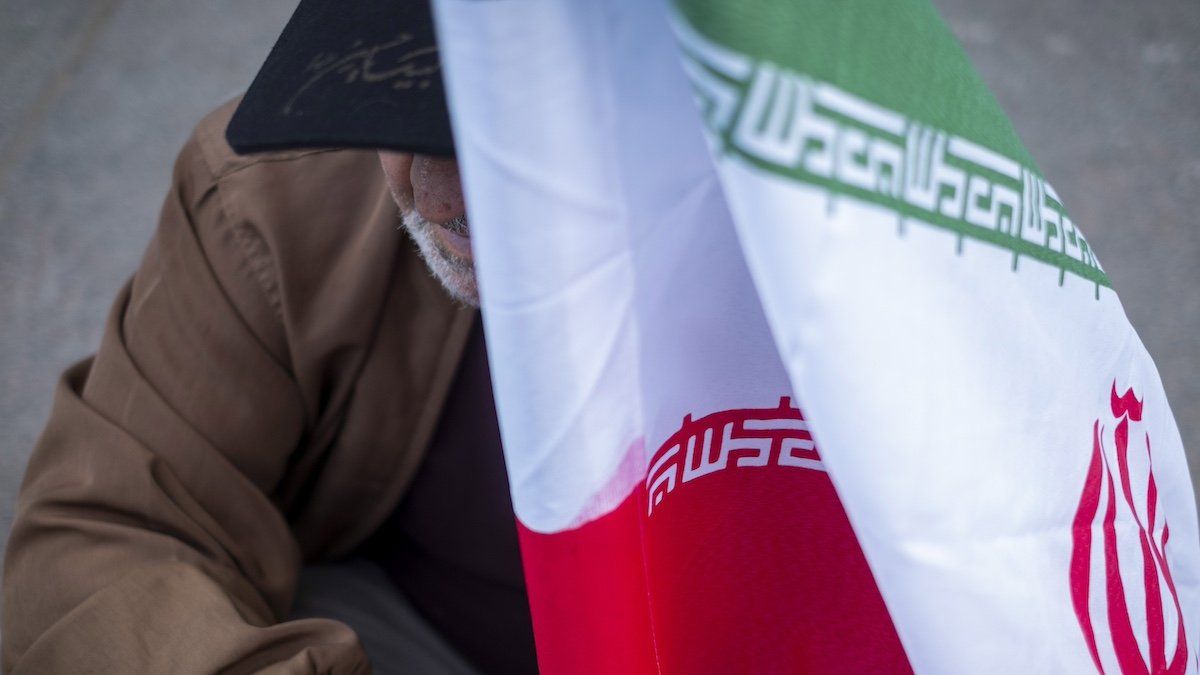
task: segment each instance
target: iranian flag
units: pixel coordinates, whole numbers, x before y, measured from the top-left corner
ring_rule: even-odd
[[[933,9],[925,0],[675,0],[435,0],[435,12],[469,209],[493,378],[543,673],[1197,673],[1200,661],[1200,537],[1183,448],[1156,369],[1130,324],[1098,258]]]

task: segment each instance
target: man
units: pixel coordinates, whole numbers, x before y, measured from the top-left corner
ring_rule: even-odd
[[[115,301],[98,354],[68,369],[59,384],[52,416],[27,469],[4,569],[3,670],[12,673],[369,672],[450,672],[535,672],[532,636],[480,325],[469,238],[428,12],[424,0],[359,7],[305,0],[230,124],[236,101],[203,119],[180,154],[157,232],[136,274]],[[240,149],[306,148],[240,156],[225,142],[226,129]],[[313,149],[348,146],[387,148],[387,152]]]

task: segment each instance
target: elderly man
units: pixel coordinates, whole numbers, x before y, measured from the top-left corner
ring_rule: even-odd
[[[28,466],[4,570],[3,669],[11,673],[369,672],[463,673],[536,672],[532,635],[482,336],[468,232],[426,1],[342,4],[305,0],[230,124],[237,101],[204,118],[180,153],[159,226],[140,266],[113,306],[98,353],[66,371],[58,386],[52,416]],[[306,148],[240,156],[226,141],[226,130],[239,149]],[[316,149],[351,146],[392,151]]]

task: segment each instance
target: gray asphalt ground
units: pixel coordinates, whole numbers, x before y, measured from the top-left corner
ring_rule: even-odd
[[[111,298],[135,266],[153,228],[177,148],[202,114],[245,87],[294,5],[294,0],[0,0],[0,540],[8,534],[16,490],[29,452],[47,416],[57,373],[95,349]],[[1195,468],[1200,468],[1200,215],[1200,0],[935,0],[1100,256],[1135,325],[1158,364]]]

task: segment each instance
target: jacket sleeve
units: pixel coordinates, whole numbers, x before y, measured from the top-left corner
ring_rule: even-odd
[[[10,673],[366,673],[371,669],[353,631],[340,623],[316,619],[280,623],[291,601],[301,562],[299,548],[272,495],[311,423],[279,339],[278,310],[263,294],[254,260],[235,258],[240,245],[215,181],[194,138],[181,152],[159,226],[139,268],[112,307],[98,354],[70,368],[58,382],[52,414],[27,467],[8,548],[3,580],[3,670]],[[240,268],[245,275],[222,274]]]

